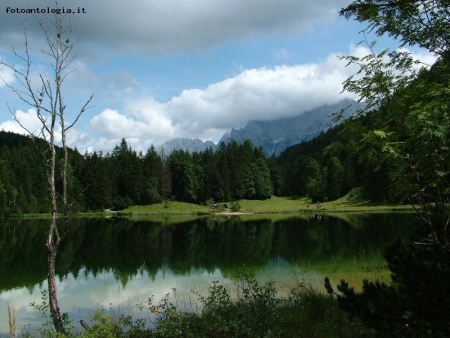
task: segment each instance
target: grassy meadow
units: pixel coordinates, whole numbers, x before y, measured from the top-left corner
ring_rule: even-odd
[[[409,205],[391,204],[386,204],[374,203],[363,198],[357,190],[352,190],[350,193],[334,201],[325,201],[320,204],[320,208],[307,197],[303,197],[295,199],[286,197],[279,197],[273,196],[269,199],[265,200],[239,200],[240,207],[239,213],[244,214],[285,214],[298,213],[302,214],[321,213],[338,213],[383,212],[411,212],[413,208]],[[230,210],[211,210],[210,206],[173,201],[166,202],[144,206],[133,206],[115,213],[122,216],[169,215],[208,215],[212,213],[218,214],[225,213]],[[228,201],[226,205],[230,206],[232,202]]]

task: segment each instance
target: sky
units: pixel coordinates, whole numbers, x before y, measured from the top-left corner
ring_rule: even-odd
[[[342,92],[342,82],[357,70],[338,59],[339,55],[364,55],[368,53],[367,45],[359,44],[365,37],[360,33],[366,26],[339,16],[338,11],[352,2],[347,0],[130,0],[93,1],[89,0],[58,0],[59,8],[76,12],[72,17],[75,24],[71,41],[77,42],[73,52],[74,58],[63,86],[67,121],[73,122],[82,105],[94,94],[88,109],[68,133],[68,144],[82,152],[95,150],[108,153],[124,138],[134,150],[145,152],[153,144],[156,148],[166,141],[178,137],[199,138],[217,143],[227,130],[244,127],[249,120],[266,120],[299,115],[318,106],[335,103],[346,98],[358,99],[353,94]],[[53,14],[22,14],[17,12],[30,8],[44,10],[57,8],[54,0],[3,0],[0,9],[0,58],[7,64],[23,68],[23,63],[12,51],[12,47],[19,55],[24,56],[24,30],[25,26],[32,66],[30,74],[33,83],[38,83],[40,73],[45,79],[51,79],[51,60],[42,52],[46,47],[43,31],[36,23],[36,19],[51,20]],[[0,130],[26,133],[14,119],[12,113],[30,131],[39,131],[40,125],[34,110],[18,99],[9,86],[20,88],[20,84],[10,69],[0,64]],[[368,41],[377,40],[376,49],[395,48],[399,42],[368,34]],[[423,60],[430,63],[434,57],[420,50],[412,50]]]

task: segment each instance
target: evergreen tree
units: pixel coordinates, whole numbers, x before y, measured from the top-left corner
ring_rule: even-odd
[[[342,196],[345,184],[344,179],[344,169],[339,159],[333,156],[327,163],[326,189],[327,196],[329,200],[334,200]]]
[[[324,184],[323,173],[322,169],[319,164],[315,159],[310,159],[306,167],[306,190],[308,195],[313,202],[320,201],[324,199]]]
[[[262,157],[259,157],[253,164],[253,170],[255,179],[256,195],[257,199],[266,199],[270,198],[273,194],[273,184],[272,184],[270,171]]]
[[[143,159],[143,185],[141,203],[145,205],[146,204],[150,204],[159,203],[161,200],[161,196],[159,192],[160,180],[161,164],[161,157],[157,153],[155,147],[152,145],[147,151]]]
[[[193,162],[191,155],[187,152],[183,150],[175,150],[168,156],[168,162],[170,169],[172,181],[172,191],[176,200],[180,201],[191,202],[193,203],[197,201],[197,193],[199,186],[196,174],[196,167]]]
[[[108,168],[107,159],[101,153],[94,152],[90,154],[85,154],[85,163],[84,168],[81,174],[82,178],[81,182],[85,187],[84,200],[87,210],[99,210],[113,207],[113,196],[112,187],[113,183]]]

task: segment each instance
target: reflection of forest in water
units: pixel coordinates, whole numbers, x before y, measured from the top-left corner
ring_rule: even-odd
[[[58,256],[57,271],[60,278],[72,273],[75,277],[82,268],[94,275],[110,270],[123,285],[132,277],[145,270],[152,279],[163,268],[170,269],[176,275],[186,274],[193,269],[205,269],[210,272],[219,267],[224,276],[231,275],[243,264],[256,271],[263,268],[269,260],[281,258],[290,261],[301,259],[312,261],[328,260],[332,257],[350,257],[358,254],[363,248],[378,249],[408,232],[413,219],[412,215],[397,214],[346,215],[340,218],[325,216],[320,219],[292,218],[278,221],[264,220],[250,220],[242,221],[239,217],[214,219],[206,218],[170,225],[164,223],[123,218],[85,218],[73,219],[70,236]],[[48,219],[6,219],[0,226],[0,270],[2,275],[9,277],[0,279],[0,290],[4,291],[19,287],[31,288],[46,279],[46,254],[45,241]]]

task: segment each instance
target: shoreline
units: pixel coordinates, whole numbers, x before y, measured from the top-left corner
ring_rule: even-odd
[[[257,216],[272,215],[288,215],[292,216],[299,215],[319,215],[348,214],[386,213],[415,213],[416,211],[413,207],[407,206],[368,206],[355,208],[349,207],[327,209],[329,208],[313,209],[282,210],[252,211],[236,211],[238,212],[226,211],[218,212],[190,210],[153,210],[143,211],[126,210],[116,211],[108,210],[93,212],[77,212],[72,214],[72,217],[139,217],[146,216],[150,217],[193,216],[197,217],[216,216],[244,216],[253,215]],[[42,213],[40,214],[15,214],[2,217],[4,218],[48,218],[52,215],[49,213]]]
[[[313,215],[318,214],[322,215],[343,214],[368,213],[414,213],[415,209],[413,205],[397,204],[387,204],[372,202],[350,195],[347,195],[337,200],[321,202],[320,204],[312,203],[310,199],[306,197],[299,198],[281,197],[272,196],[270,199],[262,200],[240,200],[240,209],[232,212],[229,208],[220,210],[211,209],[209,206],[175,201],[163,202],[150,205],[140,206],[131,206],[125,209],[116,211],[109,209],[94,211],[72,212],[72,217],[164,217],[187,216],[193,217],[216,216],[245,216],[258,215],[262,216],[267,215]],[[11,214],[3,218],[15,218],[19,217],[28,218],[45,218],[50,217],[50,213],[43,213],[39,214]]]

